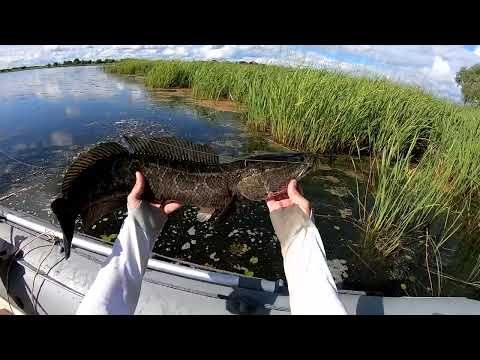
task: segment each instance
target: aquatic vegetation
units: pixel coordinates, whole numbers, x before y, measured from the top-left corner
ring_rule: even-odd
[[[235,243],[234,243],[230,245],[229,249],[230,253],[236,255],[236,256],[240,256],[244,254],[250,250],[250,249],[247,244]]]
[[[104,68],[107,72],[113,73],[133,75],[145,75],[149,71],[155,66],[155,62],[150,60],[140,59],[126,59],[119,62],[115,63],[116,66],[111,66],[114,64],[105,65]]]
[[[305,67],[287,67],[268,65],[255,65],[208,61],[170,61],[126,60],[105,66],[106,71],[125,74],[145,74],[146,85],[153,87],[190,87],[195,98],[215,100],[224,99],[232,100],[246,106],[243,116],[247,125],[253,128],[268,132],[274,140],[293,149],[321,153],[344,153],[354,155],[369,155],[371,159],[365,194],[358,190],[356,196],[358,211],[339,209],[341,218],[354,218],[364,235],[363,246],[372,250],[374,255],[385,259],[392,258],[402,249],[409,248],[423,237],[432,223],[445,220],[445,226],[435,237],[434,258],[441,257],[440,244],[454,233],[465,219],[465,198],[480,200],[480,110],[455,104],[436,97],[417,87],[392,82],[386,79],[355,76],[335,71]],[[470,283],[477,283],[480,266],[472,265],[470,273],[463,272],[462,277]]]
[[[109,242],[114,242],[118,235],[119,234],[112,234],[108,235],[106,234],[102,234],[101,237],[101,239],[106,241]]]

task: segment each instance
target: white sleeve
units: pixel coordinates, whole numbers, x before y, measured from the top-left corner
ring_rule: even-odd
[[[294,207],[277,210],[271,213],[271,217],[277,236],[280,240],[284,262],[284,268],[287,280],[290,298],[291,314],[346,314],[345,308],[339,299],[336,286],[327,264],[327,260],[323,244],[319,233],[313,222],[295,205]]]
[[[149,203],[141,202],[139,207],[128,211],[128,215],[113,246],[112,252],[83,299],[77,311],[77,315],[90,314],[133,314],[138,302],[143,277],[155,242],[161,230],[167,219],[167,215],[160,210],[153,207]]]

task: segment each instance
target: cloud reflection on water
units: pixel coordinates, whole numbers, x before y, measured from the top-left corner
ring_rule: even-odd
[[[2,74],[2,81],[0,81],[0,100],[14,100],[20,97],[24,97],[33,96],[40,99],[57,100],[72,98],[76,100],[89,99],[107,99],[116,97],[129,92],[133,92],[136,99],[143,97],[144,89],[141,83],[130,82],[126,82],[122,79],[116,79],[112,75],[104,73],[100,67],[86,67],[59,68],[51,69],[40,69]]]
[[[80,110],[78,107],[72,106],[66,106],[65,109],[65,116],[69,118],[76,117],[80,116]]]
[[[73,138],[71,133],[61,130],[60,131],[56,131],[51,133],[50,136],[50,144],[53,146],[68,146],[73,144]]]

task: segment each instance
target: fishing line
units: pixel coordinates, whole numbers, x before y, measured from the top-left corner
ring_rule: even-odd
[[[7,157],[8,158],[21,164],[35,168],[46,170],[48,169],[55,170],[62,169],[59,167],[52,167],[40,166],[27,163],[17,159],[7,154],[7,153],[0,149],[0,153]]]
[[[6,283],[7,291],[7,298],[8,302],[11,312],[13,312],[13,310],[11,304],[11,297],[9,293],[9,275],[11,268],[11,267],[19,252],[26,248],[30,244],[41,236],[47,234],[47,232],[44,232],[37,235],[25,245],[18,248],[13,255],[11,260],[7,269]],[[35,248],[29,251],[30,252],[38,248],[38,247]]]
[[[39,288],[36,299],[34,307],[35,312],[38,314],[37,307],[38,303],[38,299],[39,295],[44,283],[45,283],[45,279],[44,279]],[[63,257],[53,265],[50,268],[45,274],[45,278],[48,277],[49,274],[52,269],[64,260],[66,259],[65,256]]]
[[[30,298],[31,300],[32,306],[37,303],[37,302],[34,296],[34,289],[36,278],[40,271],[41,267],[41,266],[45,260],[49,257],[52,252],[55,245],[55,236],[47,231],[44,232],[39,234],[29,243],[29,244],[36,239],[43,235],[45,235],[52,241],[52,245],[49,252],[48,253],[43,259],[38,266],[32,282],[31,294]],[[41,248],[49,246],[50,245],[41,245],[29,250],[23,257],[24,257],[33,251],[38,249]],[[38,314],[36,310],[36,304],[34,308],[34,311]],[[28,244],[26,246],[22,248],[22,249],[26,247]],[[38,296],[39,292],[37,295]]]
[[[38,315],[37,307],[38,299],[43,283],[42,284],[39,288],[39,290],[36,297],[34,296],[34,292],[35,282],[37,277],[41,270],[42,265],[45,261],[51,254],[55,246],[55,243],[54,238],[51,234],[47,234],[47,236],[49,236],[52,241],[52,245],[48,253],[43,259],[38,266],[36,271],[32,282],[31,295],[31,301],[33,306],[34,312]],[[65,257],[63,257],[63,258],[51,267],[48,271],[49,272],[56,265],[62,261]]]

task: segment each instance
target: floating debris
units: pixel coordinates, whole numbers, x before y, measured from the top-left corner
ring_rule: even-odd
[[[344,209],[338,210],[340,213],[341,218],[348,218],[346,217],[352,216],[352,210],[348,208],[346,208]]]
[[[186,250],[190,248],[190,243],[188,242],[184,244],[181,248],[181,250]]]
[[[254,277],[254,272],[249,270],[248,268],[238,265],[233,265],[234,269],[239,270],[244,272],[244,275],[252,277],[253,275]]]
[[[191,236],[195,235],[196,231],[194,226],[193,226],[186,232]]]
[[[247,244],[234,243],[229,246],[229,250],[233,255],[240,256],[244,254],[250,250],[250,246],[249,248]]]
[[[220,260],[220,259],[215,257],[216,253],[217,252],[213,252],[213,253],[209,255],[209,258],[215,261],[216,262]]]
[[[118,235],[118,234],[114,233],[116,234],[112,234],[108,235],[104,234],[101,235],[101,239],[109,242],[114,242],[116,239]]]
[[[251,264],[257,264],[258,262],[258,258],[254,256],[252,256],[249,261]]]
[[[227,236],[230,237],[240,232],[236,229],[234,229],[234,230],[230,232]]]
[[[333,176],[329,175],[327,176],[323,176],[322,178],[330,182],[335,183],[339,183],[340,181],[339,179]]]
[[[340,229],[340,227],[335,225],[334,228],[335,230],[339,231]]]
[[[333,259],[331,260],[327,260],[327,264],[330,270],[336,284],[342,283],[344,279],[348,278],[348,266],[344,265],[347,263],[346,260],[342,259]]]
[[[349,194],[349,192],[347,188],[343,187],[338,187],[334,188],[330,188],[325,190],[335,196],[342,197],[348,196]]]

